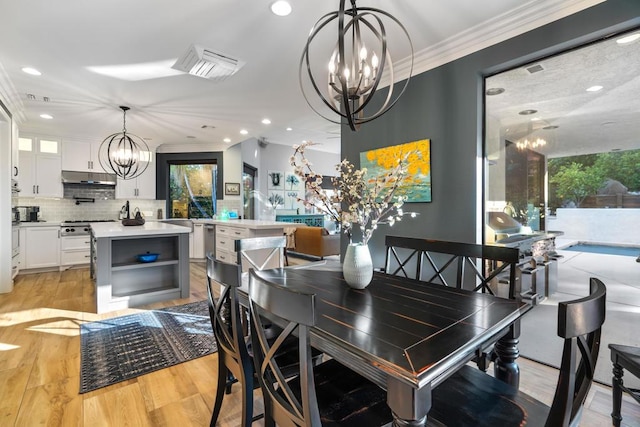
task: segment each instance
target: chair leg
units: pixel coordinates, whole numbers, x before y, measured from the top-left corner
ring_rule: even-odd
[[[235,377],[231,371],[228,371],[227,376],[227,378],[225,390],[225,394],[231,394],[232,392],[232,388],[233,384],[237,383],[239,379],[235,378]]]
[[[242,395],[242,427],[250,427],[254,419],[253,416],[253,374],[252,370],[248,372],[245,368],[244,376],[245,378],[241,379]]]
[[[224,398],[225,392],[227,388],[227,379],[229,372],[224,364],[221,360],[221,356],[219,356],[220,363],[219,361],[218,377],[214,407],[212,413],[212,417],[210,423],[210,427],[214,427],[215,426],[220,413],[222,402]]]
[[[613,425],[616,427],[620,427],[622,419],[621,413],[622,397],[622,391],[623,381],[622,377],[624,372],[622,367],[618,364],[614,363],[613,365],[612,392],[612,397],[613,409],[611,414]]]

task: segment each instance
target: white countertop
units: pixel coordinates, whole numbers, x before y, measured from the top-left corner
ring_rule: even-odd
[[[190,229],[186,227],[154,221],[155,222],[147,222],[140,226],[125,226],[120,223],[122,222],[106,222],[90,223],[93,233],[96,238],[115,237],[140,236],[171,234],[189,233]]]

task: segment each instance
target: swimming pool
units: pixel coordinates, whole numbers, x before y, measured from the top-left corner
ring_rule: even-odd
[[[613,255],[617,255],[638,257],[640,254],[640,248],[636,247],[619,246],[598,244],[579,243],[568,247],[563,249],[564,250],[582,252],[596,253]]]

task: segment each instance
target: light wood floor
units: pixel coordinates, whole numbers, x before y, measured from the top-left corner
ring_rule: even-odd
[[[197,359],[85,394],[78,394],[79,386],[80,353],[79,324],[136,312],[140,309],[131,309],[100,315],[95,314],[93,286],[87,268],[60,272],[18,275],[13,293],[0,295],[0,426],[156,426],[208,426],[215,393],[217,354]],[[521,358],[521,388],[544,402],[551,402],[557,375],[557,370]],[[584,411],[582,426],[593,427],[610,425],[611,393],[609,387],[593,386]],[[206,299],[204,264],[191,263],[191,294],[189,299],[174,300],[143,307],[149,309]],[[220,426],[237,426],[240,403],[238,386],[233,393],[225,398]],[[624,402],[623,413],[627,426],[640,426],[640,412],[637,404]]]

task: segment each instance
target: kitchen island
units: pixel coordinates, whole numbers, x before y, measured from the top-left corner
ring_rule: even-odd
[[[160,222],[148,222],[140,226],[124,226],[118,223],[91,223],[91,274],[95,281],[95,298],[97,314],[171,299],[188,298],[190,290],[189,275],[189,228]]]
[[[205,241],[205,245],[213,243],[213,253],[216,259],[229,263],[236,263],[238,258],[235,249],[235,240],[247,238],[278,236],[285,236],[285,228],[293,228],[306,225],[302,224],[263,220],[208,220],[207,223],[213,225],[215,229],[212,243]],[[263,249],[262,255],[254,254],[254,258],[259,262],[263,262],[271,251]],[[280,264],[276,256],[264,268],[276,267]],[[247,271],[250,266],[243,264],[243,271]],[[207,235],[207,239],[212,238]]]

